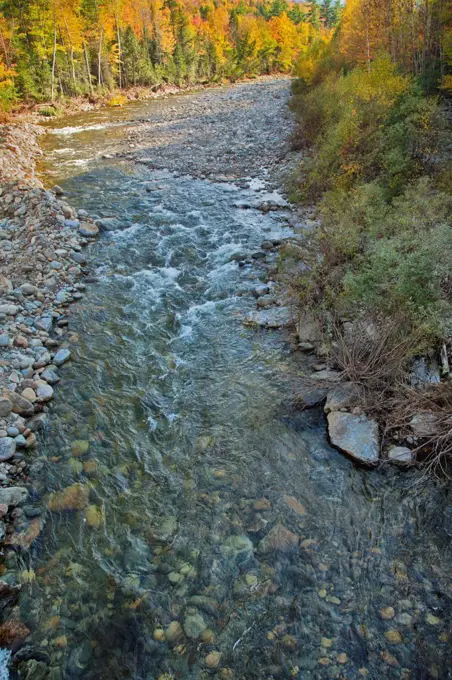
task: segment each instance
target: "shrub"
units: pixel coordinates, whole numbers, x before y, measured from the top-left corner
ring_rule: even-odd
[[[45,105],[38,108],[38,114],[43,116],[46,117],[53,117],[57,116],[59,112],[58,108],[53,105]]]
[[[17,92],[15,87],[13,77],[16,75],[13,69],[8,69],[2,61],[0,55],[0,110],[5,112],[10,111],[12,107],[17,100]]]
[[[452,266],[452,197],[450,191],[451,163],[439,153],[442,131],[437,100],[423,95],[418,85],[412,78],[400,74],[389,58],[384,55],[373,61],[370,72],[358,67],[346,75],[330,74],[320,85],[307,90],[304,83],[295,89],[294,104],[299,120],[299,129],[307,144],[313,146],[311,158],[301,168],[301,194],[304,199],[320,198],[318,211],[319,227],[302,245],[292,245],[286,249],[284,266],[286,280],[290,278],[292,291],[303,307],[307,306],[330,318],[351,315],[355,318],[375,316],[402,317],[408,331],[421,335],[424,343],[432,342],[444,333],[451,315],[450,273]]]
[[[127,97],[119,93],[111,97],[107,102],[107,106],[112,107],[121,107],[127,103]]]

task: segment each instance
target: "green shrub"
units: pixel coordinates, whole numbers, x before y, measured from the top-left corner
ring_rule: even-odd
[[[452,195],[450,189],[451,163],[446,154],[440,154],[443,126],[436,99],[424,96],[416,80],[400,74],[388,57],[384,55],[372,62],[371,70],[356,68],[346,75],[330,74],[317,87],[307,88],[305,81],[294,88],[293,104],[298,120],[298,145],[304,144],[312,149],[311,157],[302,165],[299,194],[303,200],[319,200],[319,228],[302,245],[287,248],[284,258],[285,277],[301,305],[337,318],[343,316],[403,319],[408,330],[428,342],[444,333],[452,312],[449,281],[452,268]]]
[[[38,108],[38,114],[43,116],[46,117],[55,117],[57,116],[59,112],[55,106],[51,105],[45,105]]]

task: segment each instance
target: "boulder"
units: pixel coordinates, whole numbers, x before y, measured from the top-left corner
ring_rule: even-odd
[[[378,424],[374,421],[368,419],[364,416],[359,416],[348,413],[335,411],[328,414],[328,426],[329,436],[332,444],[352,457],[356,461],[367,464],[376,464],[379,458],[380,446],[378,428]]]
[[[258,326],[266,328],[277,328],[291,325],[293,321],[293,317],[291,309],[288,307],[273,307],[275,308],[258,311],[253,311],[248,314],[244,321],[245,325],[254,326]]]
[[[53,318],[50,316],[43,316],[35,322],[35,327],[39,330],[43,330],[46,332],[50,332],[52,328],[53,322]]]
[[[14,316],[18,313],[19,309],[17,305],[6,303],[8,304],[1,304],[0,307],[0,313],[5,315]]]
[[[312,380],[321,381],[338,382],[341,378],[341,374],[340,372],[328,369],[324,369],[311,374],[310,377]]]
[[[37,287],[29,283],[25,283],[20,286],[19,290],[22,295],[27,296],[35,295],[39,292]]]
[[[53,393],[54,393],[53,389],[50,385],[46,384],[43,384],[38,386],[37,391],[37,397],[41,400],[45,402],[51,400],[53,397]]]
[[[321,341],[321,331],[319,323],[314,319],[313,315],[305,313],[300,318],[297,324],[297,331],[298,341],[301,343],[316,343]]]
[[[11,281],[4,276],[0,274],[0,293],[3,294],[7,294],[11,292],[12,292],[13,288]]]

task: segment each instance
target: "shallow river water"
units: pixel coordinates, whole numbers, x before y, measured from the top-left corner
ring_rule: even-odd
[[[34,497],[37,508],[45,505],[40,490],[59,491],[78,483],[67,502],[81,510],[47,513],[41,543],[21,569],[35,572],[20,599],[22,618],[32,630],[33,661],[17,666],[12,676],[40,680],[169,680],[173,678],[265,679],[276,678],[452,678],[451,642],[452,562],[444,510],[451,502],[442,483],[388,468],[362,472],[328,444],[322,411],[298,411],[293,399],[305,361],[292,351],[287,332],[246,329],[241,318],[256,305],[250,293],[266,273],[258,262],[241,268],[231,256],[258,251],[261,241],[290,235],[292,220],[288,209],[267,214],[243,207],[273,188],[266,173],[228,183],[195,178],[161,168],[155,170],[101,157],[102,149],[125,133],[130,116],[144,118],[169,103],[156,100],[116,112],[87,113],[52,125],[57,129],[43,140],[46,182],[63,184],[69,203],[94,215],[116,218],[121,229],[104,233],[88,251],[91,269],[98,282],[90,283],[83,302],[72,308],[70,324],[74,361],[65,367],[40,455],[43,464]]]

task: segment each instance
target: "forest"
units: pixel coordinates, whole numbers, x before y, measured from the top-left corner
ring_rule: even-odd
[[[167,0],[1,0],[0,5],[0,108],[7,109],[22,100],[42,101],[138,86],[157,87],[165,83],[185,86],[196,83],[209,83],[262,74],[291,71],[298,56],[322,35],[329,36],[341,15],[340,0],[325,0],[304,5],[280,0],[267,1],[241,0],[191,0],[187,2]]]

